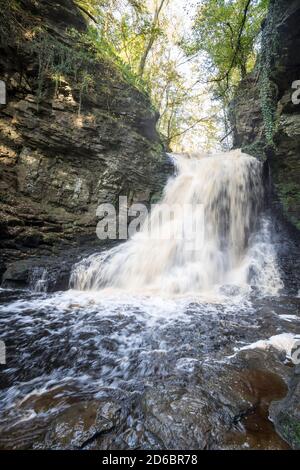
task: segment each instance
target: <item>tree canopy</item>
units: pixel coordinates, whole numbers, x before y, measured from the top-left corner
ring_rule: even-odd
[[[188,14],[189,3],[178,14],[179,6],[178,0],[76,0],[78,6],[90,22],[89,35],[104,52],[117,60],[118,66],[133,75],[135,85],[150,95],[154,106],[160,113],[159,130],[163,134],[168,145],[175,149],[181,149],[189,137],[194,145],[214,146],[226,131],[226,108],[238,83],[254,66],[259,47],[259,37],[262,23],[268,7],[268,0],[199,0],[192,10],[192,16]],[[225,123],[225,129],[220,133],[220,122]],[[205,141],[200,139],[196,136],[205,136]]]
[[[203,52],[206,58],[205,67],[208,73],[209,80],[213,83],[221,97],[228,101],[231,97],[235,86],[254,66],[258,48],[257,40],[261,31],[262,22],[266,15],[269,0],[202,0],[198,5],[193,27],[192,35],[186,39],[184,46],[187,54],[192,55],[196,53]]]

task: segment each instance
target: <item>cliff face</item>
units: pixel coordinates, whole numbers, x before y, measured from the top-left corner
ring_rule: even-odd
[[[281,209],[287,220],[300,230],[300,104],[295,101],[295,88],[291,88],[294,81],[300,80],[300,57],[298,52],[300,48],[300,0],[271,0],[268,16],[263,26],[262,39],[262,52],[255,70],[241,84],[231,106],[231,118],[233,129],[234,147],[241,147],[247,152],[268,162],[270,167],[273,184],[273,201],[276,207]]]
[[[5,1],[1,12],[0,77],[7,85],[7,105],[0,105],[0,222],[2,253],[1,273],[9,261],[20,256],[39,253],[47,255],[55,253],[60,243],[74,244],[79,239],[95,239],[96,217],[96,207],[103,202],[116,203],[119,195],[128,196],[129,202],[151,202],[164,185],[167,169],[163,148],[155,128],[157,116],[150,103],[148,97],[126,81],[116,67],[107,60],[99,58],[91,47],[84,45],[78,50],[80,40],[72,38],[87,31],[85,20],[72,0],[43,1],[23,0],[19,2]],[[58,78],[50,76],[50,56],[59,71],[60,60],[65,69]],[[13,30],[16,24],[21,26],[18,30]],[[76,65],[74,57],[79,57]],[[76,78],[81,73],[81,81]]]
[[[272,186],[271,201],[273,208],[279,213],[293,226],[300,229],[300,105],[296,99],[300,94],[293,95],[297,89],[292,87],[293,82],[300,80],[300,0],[271,0],[268,16],[263,26],[261,55],[255,69],[240,85],[237,93],[231,105],[231,119],[233,130],[233,142],[235,147],[242,147],[244,151],[266,162],[266,168],[270,170]],[[299,365],[294,368],[293,378],[289,383],[289,393],[284,400],[272,403],[270,415],[278,433],[294,448],[299,448],[299,401],[300,387]],[[282,271],[288,274],[284,284],[293,281],[295,290],[299,288],[299,249],[285,242],[279,254]],[[290,303],[287,296],[285,303]]]

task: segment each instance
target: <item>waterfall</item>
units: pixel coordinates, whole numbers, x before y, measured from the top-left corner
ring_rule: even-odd
[[[253,283],[269,293],[275,294],[281,286],[280,277],[276,263],[276,256],[268,237],[270,232],[268,223],[261,215],[263,197],[262,174],[262,164],[256,159],[238,150],[212,155],[173,155],[177,175],[167,183],[162,200],[154,208],[146,219],[140,231],[124,244],[99,255],[94,255],[80,263],[74,269],[71,280],[72,288],[83,290],[99,290],[107,287],[139,292],[156,292],[164,294],[181,294],[206,292],[229,285],[249,286]],[[173,216],[164,217],[169,210]]]

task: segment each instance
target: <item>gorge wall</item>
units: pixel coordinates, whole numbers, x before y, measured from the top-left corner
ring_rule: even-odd
[[[270,201],[273,210],[280,220],[278,227],[279,233],[285,226],[297,244],[281,242],[278,255],[285,286],[292,285],[295,293],[299,287],[299,242],[300,216],[300,102],[294,99],[300,96],[292,86],[294,82],[300,80],[300,0],[271,0],[268,15],[263,25],[262,34],[262,48],[258,62],[253,72],[246,77],[241,83],[229,110],[233,132],[233,145],[264,161],[267,176],[266,181],[270,189]],[[289,384],[289,393],[283,401],[273,403],[270,410],[270,415],[278,433],[295,448],[299,448],[299,400],[300,386],[298,365]],[[300,308],[295,305],[295,312]]]
[[[262,48],[258,62],[253,72],[241,83],[231,106],[230,112],[233,131],[233,141],[234,147],[242,147],[244,151],[266,161],[271,172],[273,187],[273,195],[272,199],[274,207],[284,214],[285,219],[295,227],[300,228],[300,104],[293,102],[292,97],[297,90],[291,87],[294,81],[300,80],[300,0],[271,0],[268,15],[263,25],[262,34]]]
[[[1,245],[0,276],[12,260],[33,255],[54,255],[63,246],[96,239],[96,207],[103,202],[116,203],[119,195],[127,195],[129,202],[151,202],[156,198],[164,184],[168,169],[162,143],[156,131],[157,114],[152,107],[147,95],[141,91],[108,59],[100,55],[88,41],[82,39],[87,31],[87,25],[82,13],[72,0],[43,1],[37,0],[27,0],[15,1],[5,0],[1,2],[0,23],[0,79],[5,82],[7,90],[7,105],[0,105],[0,239]]]

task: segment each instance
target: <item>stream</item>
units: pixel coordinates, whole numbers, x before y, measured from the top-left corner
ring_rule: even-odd
[[[174,156],[177,173],[168,183],[161,203],[148,216],[154,237],[145,233],[145,226],[127,242],[111,249],[93,254],[73,266],[69,291],[49,293],[44,291],[45,273],[37,281],[35,290],[0,289],[0,338],[6,344],[6,365],[1,365],[0,396],[0,449],[288,449],[289,445],[274,427],[275,405],[286,396],[294,367],[290,352],[300,330],[300,298],[286,289],[278,258],[278,252],[282,241],[275,232],[272,217],[263,205],[262,167],[258,161],[238,151],[213,156]],[[165,234],[171,228],[191,227],[189,211],[182,212],[184,205],[192,205],[194,214],[199,203],[204,210],[196,216],[196,222],[204,216],[205,225],[200,245],[198,231],[194,238],[186,235],[173,239],[157,237],[158,225]],[[173,216],[161,225],[160,215],[171,202],[175,204]]]

